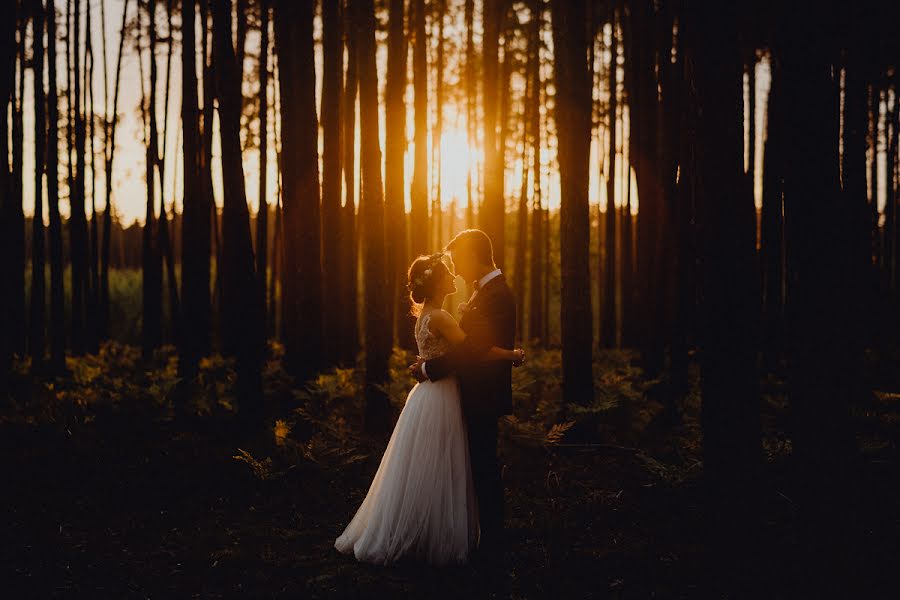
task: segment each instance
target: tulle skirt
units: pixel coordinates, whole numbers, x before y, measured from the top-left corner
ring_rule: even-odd
[[[412,558],[436,565],[465,563],[469,552],[477,543],[479,531],[476,498],[474,492],[466,431],[461,409],[458,383],[454,376],[439,381],[419,383],[410,391],[365,499],[344,531],[335,541],[335,548],[343,553],[353,553],[358,560],[378,564],[389,564],[401,558]]]

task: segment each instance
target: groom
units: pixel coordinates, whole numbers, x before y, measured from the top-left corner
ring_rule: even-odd
[[[419,382],[428,379],[435,381],[455,373],[459,379],[463,413],[466,421],[474,485],[479,507],[481,535],[480,549],[490,552],[498,550],[503,540],[503,489],[497,455],[498,418],[512,412],[511,362],[501,361],[479,361],[478,357],[494,346],[513,349],[516,324],[516,305],[515,298],[501,271],[494,263],[491,239],[481,230],[471,229],[460,232],[446,247],[456,272],[474,287],[474,292],[467,304],[461,306],[462,314],[459,326],[468,334],[464,342],[446,356],[426,361],[419,360],[409,368]]]

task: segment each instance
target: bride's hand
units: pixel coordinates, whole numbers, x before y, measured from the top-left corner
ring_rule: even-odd
[[[513,351],[513,354],[517,357],[513,361],[513,366],[518,367],[524,363],[526,354],[524,349],[518,348]]]

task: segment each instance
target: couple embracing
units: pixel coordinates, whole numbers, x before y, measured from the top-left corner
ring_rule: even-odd
[[[454,275],[443,260],[444,252],[417,258],[408,269],[408,287],[416,316],[415,333],[419,357],[409,369],[419,382],[409,393],[364,501],[334,545],[338,551],[353,554],[360,561],[386,565],[402,559],[420,560],[435,565],[467,563],[473,550],[488,559],[502,551],[503,521],[503,489],[497,455],[497,427],[500,416],[512,413],[511,368],[524,360],[524,350],[514,349],[517,302],[494,260],[491,240],[483,231],[473,229],[461,232],[445,248],[454,271],[472,285],[474,292],[467,302],[460,305],[460,322],[441,308],[446,297],[456,291]]]

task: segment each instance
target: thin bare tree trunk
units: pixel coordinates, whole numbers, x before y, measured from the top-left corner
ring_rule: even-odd
[[[530,295],[528,340],[544,339],[544,283],[545,275],[543,271],[544,252],[543,235],[543,211],[541,205],[541,118],[540,109],[543,86],[540,73],[540,33],[543,21],[543,0],[532,0],[530,6],[531,13],[530,38],[529,42],[531,51],[529,73],[531,90],[529,118],[529,127],[531,131],[532,165],[532,196],[531,229]]]
[[[231,44],[231,0],[213,0],[214,52],[216,68],[216,83],[222,152],[223,194],[223,231],[222,300],[221,304],[223,331],[226,351],[234,354],[236,361],[237,385],[240,410],[245,425],[251,427],[259,426],[262,413],[262,381],[261,376],[263,307],[259,305],[248,208],[246,198],[240,136],[241,87],[240,73]]]
[[[484,198],[479,220],[481,228],[492,238],[495,262],[503,267],[505,252],[505,233],[504,229],[505,211],[503,150],[500,146],[502,139],[498,134],[498,122],[500,109],[501,83],[499,57],[499,41],[506,4],[506,0],[484,0],[483,19],[483,101],[484,115],[483,119],[485,164],[484,169]]]
[[[268,98],[269,69],[268,64],[270,42],[269,41],[270,13],[268,0],[259,0],[260,21],[261,27],[260,55],[258,68],[259,74],[259,195],[258,202],[256,242],[256,264],[261,306],[268,306],[266,296],[268,260],[268,218],[269,214],[268,195],[268,111],[269,107]]]
[[[342,291],[341,296],[342,314],[345,320],[342,335],[341,361],[347,364],[355,364],[360,349],[359,338],[358,307],[358,240],[356,222],[355,185],[356,167],[355,154],[356,108],[358,85],[358,61],[355,11],[351,0],[347,0],[344,9],[344,33],[348,59],[343,101],[343,141],[344,205],[342,227],[344,241],[341,273]]]
[[[72,350],[75,355],[82,355],[86,348],[86,307],[89,291],[87,245],[87,227],[85,211],[85,174],[86,134],[82,101],[82,82],[80,52],[81,21],[80,0],[73,0],[73,20],[72,45],[73,68],[72,79],[73,83],[74,149],[75,158],[74,189],[70,191],[72,209],[70,219],[72,309]]]
[[[11,2],[0,3],[0,64],[0,156],[5,157],[0,163],[0,251],[0,265],[2,281],[9,282],[12,273],[11,230],[12,221],[10,217],[12,200],[11,177],[8,160],[9,146],[9,128],[8,105],[12,96],[15,79],[16,31],[17,27],[16,6]],[[0,392],[5,396],[8,392],[8,380],[12,362],[13,351],[11,333],[11,286],[5,285],[0,291]]]
[[[184,188],[183,197],[182,246],[182,297],[184,305],[184,331],[180,339],[179,371],[182,377],[189,380],[197,376],[198,361],[209,346],[210,308],[210,223],[212,212],[203,183],[202,148],[196,65],[196,40],[195,29],[197,13],[195,0],[182,0],[182,111],[183,171]],[[204,19],[201,26],[206,30],[206,24]],[[204,95],[204,101],[209,103],[209,98]],[[203,65],[207,61],[204,54]]]
[[[321,111],[323,140],[322,199],[322,294],[326,300],[323,304],[323,319],[325,364],[337,363],[340,325],[342,317],[339,303],[330,301],[340,293],[340,246],[342,235],[341,226],[341,102],[343,66],[342,28],[339,2],[332,1],[322,4],[323,32],[323,68],[322,107]],[[392,323],[392,314],[388,313],[383,316]]]
[[[174,265],[174,251],[170,231],[169,217],[165,200],[165,174],[168,133],[169,129],[168,125],[169,103],[171,87],[171,66],[174,45],[172,35],[172,0],[166,0],[166,11],[168,19],[167,32],[168,37],[167,41],[166,80],[164,96],[164,108],[162,142],[162,147],[157,158],[157,166],[160,182],[160,193],[158,231],[160,259],[165,263],[166,286],[168,291],[170,324],[172,331],[172,339],[175,343],[180,345],[179,334],[181,330],[180,325],[180,305],[178,291],[178,285]],[[162,275],[160,275],[160,291],[162,291]],[[172,205],[174,210],[174,184]]]
[[[387,287],[390,297],[391,333],[396,319],[396,336],[401,347],[410,350],[415,349],[414,321],[409,309],[409,299],[406,290],[406,269],[411,257],[407,250],[407,241],[405,199],[405,179],[404,158],[406,147],[406,106],[404,97],[407,81],[407,42],[404,29],[404,0],[392,0],[390,5],[388,69],[385,90],[386,123],[385,144],[385,195],[387,270]]]
[[[47,198],[49,218],[49,241],[51,273],[50,278],[50,331],[51,345],[50,349],[51,371],[55,374],[61,374],[65,369],[65,334],[62,225],[59,207],[58,154],[58,127],[59,119],[56,54],[56,21],[55,0],[47,0],[48,86],[47,118],[48,128],[47,151]]]
[[[444,93],[443,89],[445,56],[444,25],[446,10],[446,0],[434,0],[437,4],[436,17],[438,21],[437,29],[438,43],[436,65],[436,112],[435,123],[432,135],[432,170],[434,174],[433,209],[432,213],[434,221],[435,237],[433,247],[442,248],[443,224],[442,220],[443,210],[441,193],[442,171],[441,143],[443,124],[443,109]]]
[[[428,165],[427,142],[428,108],[427,56],[426,52],[427,42],[425,24],[425,0],[414,0],[413,17],[414,111],[415,117],[414,140],[414,167],[412,179],[410,220],[411,224],[411,252],[413,256],[426,253],[429,247],[428,203]]]
[[[563,395],[566,402],[590,402],[593,397],[592,356],[592,313],[590,293],[589,251],[590,225],[588,195],[591,106],[591,84],[587,61],[589,43],[584,25],[588,9],[585,0],[571,1],[555,0],[551,2],[557,91],[556,120],[558,130],[561,189],[560,223],[562,355],[563,359]]]
[[[101,4],[101,14],[103,38],[104,104],[104,126],[105,196],[105,206],[103,218],[103,236],[101,254],[100,279],[99,320],[98,327],[101,339],[106,339],[109,331],[109,310],[110,306],[109,289],[109,270],[112,230],[112,210],[113,168],[116,143],[116,133],[118,121],[118,103],[123,52],[126,35],[127,13],[130,2],[126,0],[123,5],[123,14],[115,74],[112,110],[111,115],[108,104],[107,63],[105,20],[105,0]]]
[[[389,380],[388,363],[391,352],[390,330],[384,317],[388,309],[386,288],[386,271],[384,245],[384,200],[381,172],[381,153],[379,145],[378,106],[378,90],[375,35],[376,23],[373,0],[357,0],[358,57],[361,135],[360,159],[362,178],[362,188],[360,212],[364,225],[362,238],[364,263],[366,361],[365,390],[366,399],[365,426],[368,432],[386,433],[391,425],[390,403],[383,386]]]
[[[600,341],[601,347],[610,348],[616,346],[616,279],[615,275],[616,253],[616,226],[615,189],[617,138],[617,55],[618,50],[616,26],[617,24],[615,3],[611,3],[610,8],[611,37],[609,75],[609,108],[608,121],[609,125],[608,166],[606,186],[606,218],[604,263],[601,272],[603,283]]]
[[[275,6],[276,43],[279,65],[279,81],[281,92],[283,166],[290,165],[282,174],[284,189],[284,262],[282,274],[282,290],[285,339],[285,361],[288,372],[302,381],[314,375],[323,364],[324,341],[322,319],[323,297],[320,247],[321,241],[321,224],[318,157],[318,125],[315,104],[315,66],[313,42],[314,3],[310,0],[299,1],[281,0]]]
[[[86,298],[86,340],[88,351],[95,354],[99,351],[99,289],[100,283],[99,260],[99,218],[96,206],[96,166],[94,146],[95,140],[95,117],[96,113],[93,86],[95,60],[93,52],[92,13],[90,1],[86,5],[86,39],[85,62],[85,94],[90,104],[90,111],[86,107],[88,131],[88,151],[91,158],[90,172],[91,192],[91,226],[89,234],[89,251],[88,282]]]
[[[10,326],[13,342],[13,349],[19,356],[24,356],[26,345],[25,264],[25,222],[23,208],[23,189],[24,179],[23,164],[24,142],[24,123],[23,119],[26,61],[26,38],[28,19],[24,6],[20,5],[18,11],[19,38],[15,55],[18,66],[18,81],[14,95],[12,117],[12,203],[9,217],[11,228],[10,232],[12,247],[10,255],[13,276],[7,280],[7,285],[11,285],[11,315],[13,320]]]
[[[43,182],[47,128],[44,86],[44,8],[42,0],[37,0],[33,16],[33,36],[32,40],[33,56],[32,66],[34,75],[34,149],[35,165],[34,169],[35,183],[34,209],[32,221],[32,271],[31,280],[29,349],[32,360],[32,372],[38,372],[42,369],[45,352],[45,233],[43,221],[44,203]]]
[[[470,149],[476,146],[477,96],[475,69],[474,22],[474,0],[465,0],[466,45],[465,54],[465,72],[467,123],[467,144]],[[466,226],[472,229],[475,225],[475,191],[473,191],[473,168],[477,171],[477,166],[470,164],[467,169],[466,182],[467,195]]]
[[[146,106],[147,122],[145,147],[146,157],[146,177],[147,193],[145,219],[142,237],[142,266],[143,280],[142,295],[143,303],[142,344],[143,360],[149,361],[160,344],[162,320],[161,311],[161,261],[156,234],[156,177],[158,157],[158,144],[156,96],[157,78],[156,43],[157,39],[156,26],[156,0],[148,0],[147,9],[149,20],[149,92]]]

